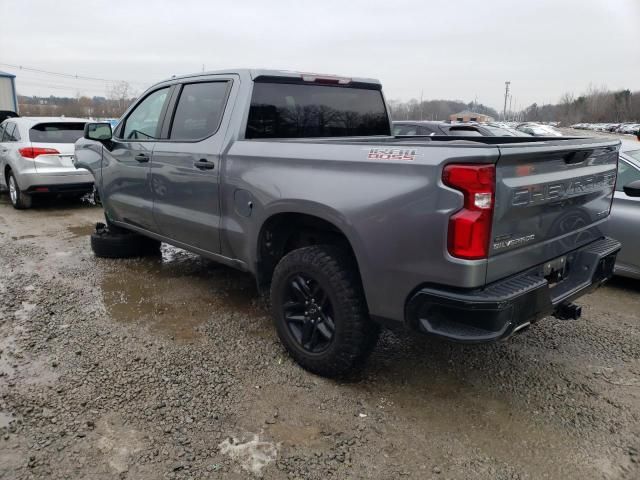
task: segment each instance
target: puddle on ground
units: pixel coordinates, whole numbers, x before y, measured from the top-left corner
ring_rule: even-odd
[[[179,341],[189,341],[198,338],[198,328],[205,323],[211,315],[235,315],[261,312],[260,302],[253,278],[249,275],[217,264],[202,257],[171,246],[163,245],[161,258],[143,258],[130,261],[114,262],[109,270],[104,272],[101,284],[104,305],[111,317],[120,322],[145,324],[152,330],[168,334]]]
[[[271,436],[276,439],[281,443],[287,446],[295,448],[297,447],[314,448],[328,447],[327,442],[325,441],[320,428],[316,426],[296,425],[284,423],[275,423],[268,426],[268,430]]]
[[[91,235],[95,230],[95,224],[87,224],[89,225],[75,226],[71,226],[67,227],[68,232],[72,234],[69,238],[73,239],[74,238],[86,237]]]

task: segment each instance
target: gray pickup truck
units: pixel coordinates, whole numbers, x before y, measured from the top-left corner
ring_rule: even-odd
[[[608,139],[432,136],[394,137],[379,81],[270,70],[233,70],[176,77],[151,87],[124,115],[113,132],[109,124],[87,124],[84,137],[76,143],[75,165],[91,170],[105,211],[106,224],[100,225],[90,241],[97,256],[122,257],[156,252],[163,241],[255,275],[259,289],[269,289],[273,316],[279,337],[294,359],[306,369],[325,376],[341,375],[363,361],[374,347],[382,326],[407,328],[454,341],[477,343],[504,339],[544,317],[577,318],[581,312],[573,301],[610,278],[620,243],[603,235],[601,228],[610,211],[616,177],[619,143]]]

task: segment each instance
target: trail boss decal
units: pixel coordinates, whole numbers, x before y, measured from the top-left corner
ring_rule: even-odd
[[[398,160],[411,161],[415,160],[417,154],[415,149],[391,148],[370,148],[368,155],[368,159],[379,160]]]

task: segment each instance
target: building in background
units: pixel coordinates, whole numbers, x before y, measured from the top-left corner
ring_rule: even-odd
[[[490,122],[495,121],[493,117],[483,114],[466,110],[449,116],[450,122]]]
[[[18,107],[17,96],[15,86],[15,75],[0,71],[0,122],[7,116],[9,112],[17,113]]]

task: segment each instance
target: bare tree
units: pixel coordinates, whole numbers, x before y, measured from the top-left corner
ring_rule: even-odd
[[[126,109],[131,102],[133,96],[130,85],[127,81],[122,81],[114,84],[110,89],[108,94],[108,98],[116,102],[117,102],[117,111],[111,116],[120,116]]]

